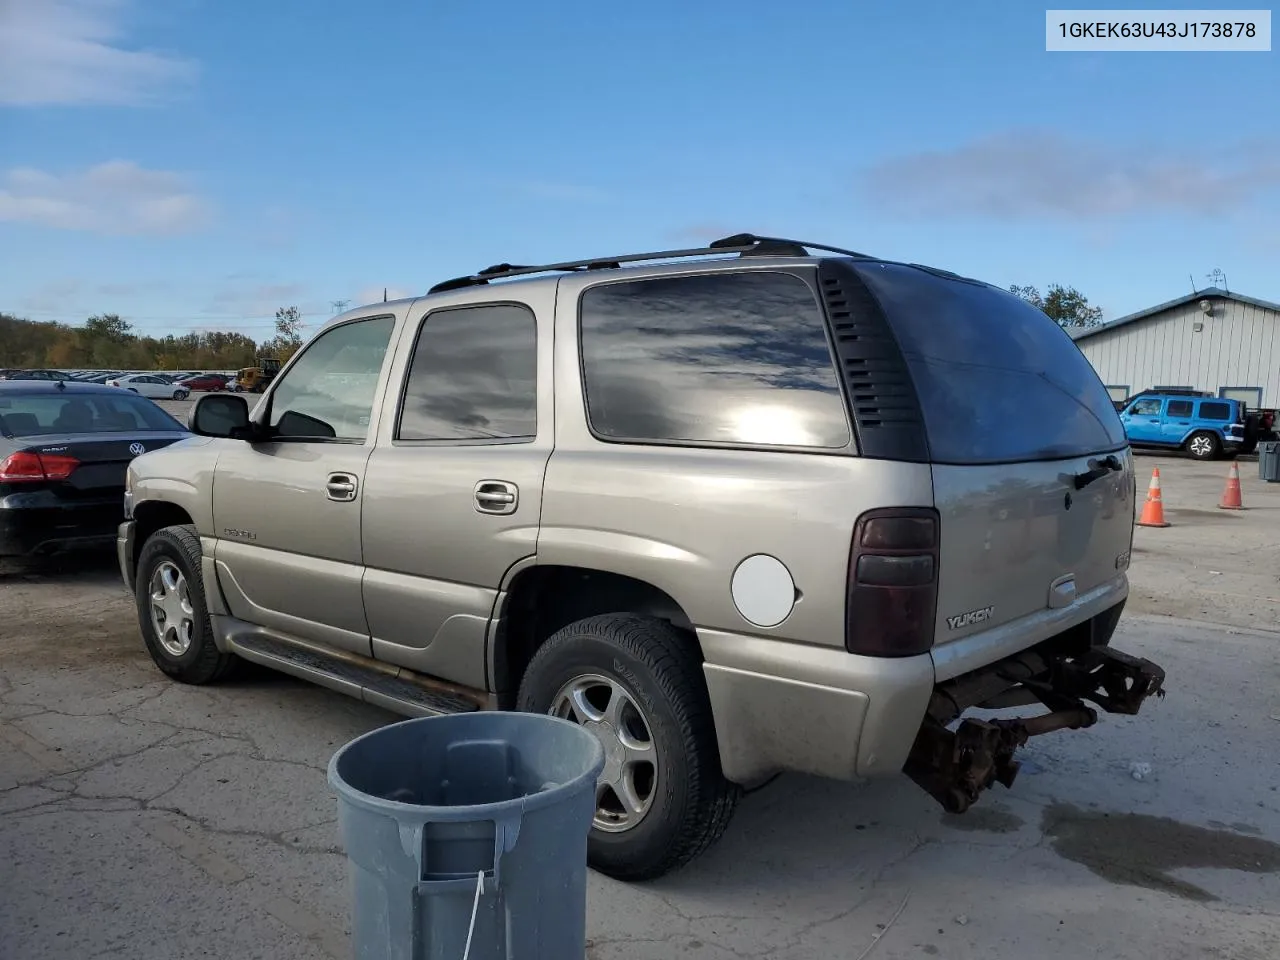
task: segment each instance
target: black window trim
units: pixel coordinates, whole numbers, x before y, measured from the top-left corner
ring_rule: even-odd
[[[591,436],[598,442],[615,445],[690,449],[737,450],[823,456],[860,457],[854,425],[851,421],[849,400],[838,363],[830,322],[817,282],[817,265],[753,268],[740,266],[735,262],[733,268],[692,270],[637,276],[618,276],[585,286],[578,292],[575,307],[576,340],[579,380],[584,421]],[[827,342],[831,366],[839,392],[849,440],[840,448],[722,441],[703,441],[645,438],[622,438],[603,435],[597,431],[591,420],[583,345],[583,300],[588,292],[605,286],[654,280],[680,279],[705,276],[723,276],[741,274],[774,274],[792,276],[802,281],[810,291]]]
[[[447,305],[430,309],[422,316],[409,339],[407,357],[400,380],[392,424],[390,444],[395,447],[450,447],[527,445],[536,443],[543,426],[539,408],[543,372],[539,363],[540,335],[537,310],[526,301],[504,299],[472,301]],[[417,346],[423,330],[430,319],[438,314],[487,307],[507,306],[521,308],[528,312],[533,319],[535,368],[535,433],[531,436],[491,438],[465,438],[401,439],[399,435],[409,382]]]
[[[259,422],[265,427],[270,424],[276,392],[285,375],[297,361],[323,337],[332,332],[357,323],[376,320],[391,319],[393,324],[387,347],[378,376],[380,382],[385,372],[388,359],[393,353],[398,317],[393,313],[376,313],[365,316],[353,317],[322,330],[299,348],[281,368],[265,395],[262,414]],[[376,443],[375,414],[379,407],[378,392],[376,386],[374,401],[371,406],[369,429],[363,439],[295,436],[269,436],[265,442],[276,443],[314,443],[362,446]]]

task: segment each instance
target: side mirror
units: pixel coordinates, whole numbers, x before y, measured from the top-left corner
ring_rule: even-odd
[[[249,409],[247,401],[237,394],[206,394],[196,402],[189,416],[189,428],[192,433],[203,436],[239,439],[246,438],[250,431]]]

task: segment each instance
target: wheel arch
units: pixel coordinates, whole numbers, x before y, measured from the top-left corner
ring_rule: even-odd
[[[490,685],[502,709],[512,709],[522,675],[541,644],[562,627],[588,617],[613,613],[639,614],[670,622],[684,633],[702,656],[694,624],[679,602],[664,590],[644,580],[606,570],[579,566],[530,564],[515,571],[499,600],[490,634],[488,662]]]
[[[168,526],[181,525],[194,525],[194,521],[190,514],[180,505],[167,501],[152,500],[136,504],[133,511],[134,529],[133,554],[131,558],[131,566],[135,569],[143,547],[148,539],[158,530]]]

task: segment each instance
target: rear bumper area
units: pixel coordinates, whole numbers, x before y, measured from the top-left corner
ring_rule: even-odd
[[[32,557],[66,550],[105,546],[115,539],[117,527],[123,514],[123,506],[119,500],[97,501],[51,506],[27,505],[20,494],[0,499],[0,557]]]
[[[1071,647],[1063,637],[937,686],[903,771],[950,812],[963,813],[995,782],[1011,788],[1020,766],[1013,756],[1032,737],[1063,729],[1079,729],[1091,726],[1098,720],[1093,704],[1110,713],[1136,715],[1149,696],[1164,697],[1164,670],[1150,661],[1126,655],[1107,646]],[[1049,708],[1048,714],[1006,719],[960,718],[970,708],[993,710],[1037,704]]]
[[[930,655],[896,658],[852,656],[842,648],[803,646],[795,643],[703,629],[699,633],[723,772],[729,780],[747,787],[780,772],[798,772],[839,780],[891,775],[901,771],[927,710],[936,680]]]

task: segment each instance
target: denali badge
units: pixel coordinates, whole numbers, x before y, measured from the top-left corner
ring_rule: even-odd
[[[947,622],[950,629],[957,629],[984,622],[989,619],[993,612],[994,606],[986,606],[986,607],[960,614],[948,617]]]

